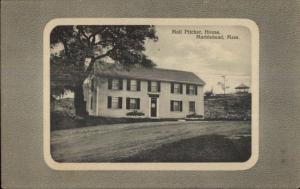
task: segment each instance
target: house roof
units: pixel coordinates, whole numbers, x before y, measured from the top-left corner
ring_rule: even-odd
[[[249,89],[249,87],[244,84],[241,84],[234,89]]]
[[[95,69],[95,75],[99,76],[120,77],[125,78],[140,79],[147,80],[176,82],[183,83],[187,83],[201,85],[205,85],[205,82],[200,78],[192,72],[191,72],[176,70],[157,68],[132,68],[128,70],[112,68],[108,68],[98,67],[96,68]]]

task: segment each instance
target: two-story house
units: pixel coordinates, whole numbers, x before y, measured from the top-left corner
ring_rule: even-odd
[[[144,113],[144,117],[157,118],[183,118],[190,114],[204,115],[204,104],[203,87],[205,84],[203,80],[191,72],[154,68],[150,69],[144,68],[134,68],[129,70],[105,69],[96,69],[93,75],[87,79],[84,85],[84,91],[86,103],[86,108],[89,114],[95,116],[120,117],[128,117],[127,113],[135,111]]]

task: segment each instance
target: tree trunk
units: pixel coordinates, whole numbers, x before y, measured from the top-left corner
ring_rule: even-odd
[[[86,102],[84,101],[83,86],[83,81],[82,83],[76,86],[74,90],[74,100],[75,112],[77,116],[85,116],[87,115],[86,106]]]

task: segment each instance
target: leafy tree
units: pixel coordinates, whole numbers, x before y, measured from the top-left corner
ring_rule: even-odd
[[[56,95],[64,93],[67,89],[73,91],[75,95],[74,102],[76,113],[78,115],[83,115],[86,113],[84,100],[83,97],[83,83],[87,76],[91,74],[94,64],[101,64],[105,58],[109,58],[114,61],[114,64],[123,66],[129,68],[135,65],[139,65],[145,67],[152,67],[156,65],[144,54],[145,48],[145,41],[148,39],[157,41],[158,37],[156,36],[155,27],[150,25],[107,25],[103,26],[85,25],[78,25],[74,26],[58,26],[53,29],[50,35],[51,55],[50,61],[51,75],[51,95]]]

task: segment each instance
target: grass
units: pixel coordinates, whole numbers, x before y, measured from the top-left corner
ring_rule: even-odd
[[[251,137],[247,136],[243,136],[234,138],[228,138],[222,135],[205,135],[179,141],[163,145],[161,147],[148,151],[143,151],[133,156],[121,159],[115,161],[122,162],[245,162],[250,158],[251,154]]]

